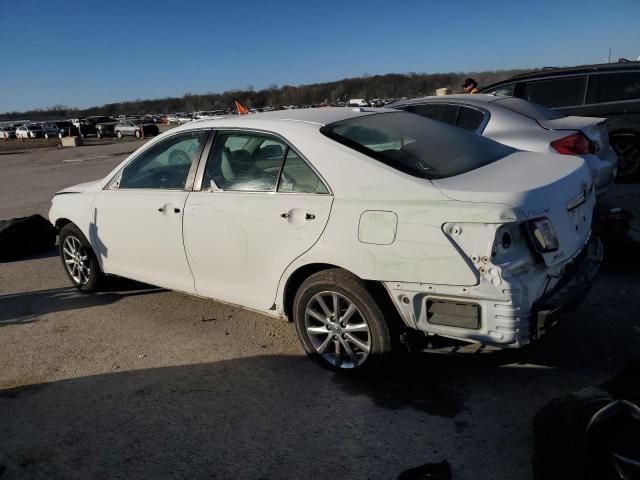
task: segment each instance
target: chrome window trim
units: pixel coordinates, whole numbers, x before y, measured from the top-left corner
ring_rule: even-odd
[[[222,127],[215,128],[209,138],[209,143],[205,148],[201,156],[201,160],[196,173],[193,191],[202,191],[214,193],[238,193],[242,194],[251,193],[259,194],[316,195],[335,195],[327,182],[324,178],[311,162],[296,148],[282,135],[272,131],[254,128],[239,127],[227,128]],[[287,147],[285,152],[274,189],[267,191],[258,191],[224,190],[219,187],[213,190],[209,187],[203,188],[202,183],[207,162],[210,151],[216,136],[221,132],[254,133],[269,136],[282,142]],[[316,174],[329,193],[287,192],[278,192],[277,190],[280,180],[280,175],[286,159],[286,154],[289,150],[293,150],[311,169]]]

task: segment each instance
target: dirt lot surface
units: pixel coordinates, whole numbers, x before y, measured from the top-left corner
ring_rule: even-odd
[[[537,344],[524,350],[477,355],[417,354],[397,362],[388,372],[365,378],[342,377],[320,369],[305,358],[290,324],[218,303],[123,280],[110,282],[109,290],[92,296],[71,289],[55,251],[32,258],[0,264],[0,478],[11,478],[217,478],[252,479],[307,478],[393,478],[406,469],[447,458],[452,467],[454,479],[531,479],[532,416],[551,398],[609,379],[640,352],[640,287],[637,251],[622,252],[601,271],[587,301]],[[103,176],[142,141],[36,151],[0,156],[0,218],[47,212],[52,194],[62,187]],[[635,184],[615,188],[615,202],[639,206],[640,190]]]

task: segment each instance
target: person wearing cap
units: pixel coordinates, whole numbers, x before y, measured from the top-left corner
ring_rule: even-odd
[[[477,82],[472,78],[467,78],[462,86],[464,89],[465,93],[472,94],[478,93],[479,91]]]

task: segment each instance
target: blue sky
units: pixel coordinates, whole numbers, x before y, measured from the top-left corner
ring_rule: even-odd
[[[301,84],[333,80],[366,73],[471,71],[606,62],[610,46],[614,60],[621,56],[636,59],[640,54],[640,0],[470,1],[315,1],[245,1],[111,0],[103,2],[0,0],[0,112],[61,104],[84,107],[125,100],[221,91],[253,85],[257,90],[272,84]]]

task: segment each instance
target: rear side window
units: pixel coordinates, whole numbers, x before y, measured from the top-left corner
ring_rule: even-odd
[[[472,132],[477,132],[483,121],[484,117],[483,112],[477,109],[463,106],[461,106],[458,118],[457,125],[459,127]]]
[[[625,72],[621,73],[595,74],[590,76],[587,98],[587,103],[597,103],[626,100],[640,100],[640,72]]]
[[[418,177],[429,179],[446,178],[473,170],[498,160],[512,153],[514,149],[456,127],[404,112],[367,115],[337,122],[321,128],[323,134],[336,141],[402,172]]]
[[[514,112],[525,116],[537,121],[551,120],[563,118],[565,115],[538,104],[521,99],[519,98],[512,97],[498,100],[493,103]]]
[[[453,105],[443,104],[434,104],[413,105],[409,106],[405,110],[419,115],[453,125],[456,125],[458,111],[459,107]]]
[[[578,77],[557,78],[524,82],[522,97],[532,102],[537,103],[550,108],[580,105],[584,104],[583,103],[587,80],[586,76],[576,76]]]

